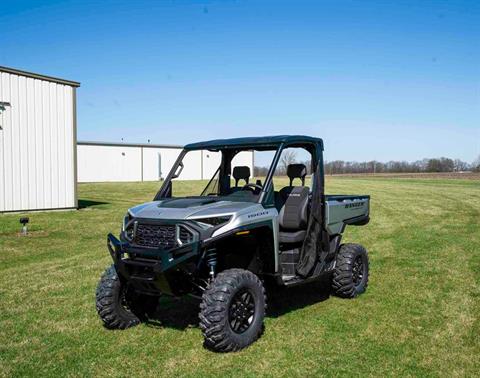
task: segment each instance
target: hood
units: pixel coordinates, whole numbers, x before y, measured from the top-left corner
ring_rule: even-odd
[[[142,204],[129,209],[132,216],[141,218],[156,219],[175,219],[179,220],[218,216],[233,214],[249,207],[255,207],[259,205],[251,202],[240,202],[224,200],[217,200],[209,197],[203,198],[188,198],[168,199],[160,201],[155,201]]]

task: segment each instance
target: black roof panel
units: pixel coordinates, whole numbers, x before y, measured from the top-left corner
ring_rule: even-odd
[[[323,151],[323,143],[322,139],[303,135],[279,135],[277,136],[251,137],[224,139],[220,139],[194,143],[189,144],[185,146],[185,150],[194,150],[205,149],[214,150],[232,148],[238,148],[251,147],[255,149],[259,149],[278,146],[282,143],[292,144],[313,143],[319,143]]]

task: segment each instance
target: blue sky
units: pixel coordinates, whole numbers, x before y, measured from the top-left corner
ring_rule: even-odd
[[[200,1],[102,1],[4,1],[0,17],[0,64],[82,82],[78,92],[78,136],[80,140],[143,142],[181,144],[205,139],[276,134],[308,134],[324,138],[327,159],[362,160],[416,160],[424,157],[445,156],[471,161],[480,154],[480,1]]]

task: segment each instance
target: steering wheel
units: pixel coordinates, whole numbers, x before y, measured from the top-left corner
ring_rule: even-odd
[[[245,185],[241,188],[241,191],[248,190],[253,192],[260,191],[264,188],[262,187],[264,186],[257,184],[250,183]]]

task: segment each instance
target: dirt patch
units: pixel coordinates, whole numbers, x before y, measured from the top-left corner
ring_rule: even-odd
[[[36,230],[34,231],[28,231],[27,235],[24,235],[24,234],[20,232],[17,232],[16,231],[15,236],[20,237],[28,237],[32,238],[41,237],[45,237],[49,236],[49,232],[42,230]]]

